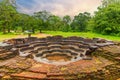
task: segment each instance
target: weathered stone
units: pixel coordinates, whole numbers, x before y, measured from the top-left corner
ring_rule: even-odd
[[[53,76],[63,76],[67,74],[59,73],[47,73],[47,74],[48,77]]]
[[[86,60],[92,60],[92,57],[84,57],[81,59]]]
[[[37,37],[26,38],[12,39],[5,42],[13,44],[9,50],[6,48],[7,49],[0,48],[0,58],[5,58],[0,60],[0,78],[3,79],[6,77],[8,79],[18,80],[21,79],[28,80],[28,79],[32,80],[37,79],[37,80],[42,79],[40,80],[46,79],[50,80],[55,79],[53,80],[60,79],[64,79],[79,80],[77,79],[84,80],[108,80],[112,79],[114,80],[119,79],[120,71],[119,64],[120,58],[119,60],[120,54],[120,46],[116,44],[115,44],[111,41],[109,41],[97,38],[92,39],[88,39],[74,36],[72,37],[63,38],[62,36],[49,36],[51,37],[43,38],[35,38]],[[24,53],[28,53],[30,54],[25,57],[20,57],[19,55],[19,51],[20,51]],[[62,60],[64,59],[68,58],[67,59],[69,60]],[[15,57],[10,57],[10,56],[14,56]]]
[[[0,78],[2,78],[5,74],[4,73],[0,73]]]
[[[32,79],[45,79],[46,77],[46,75],[38,73],[27,72],[23,72],[19,74],[11,74],[11,77],[18,77],[19,80],[19,78]]]

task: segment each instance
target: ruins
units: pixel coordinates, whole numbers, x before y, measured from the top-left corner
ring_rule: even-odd
[[[50,79],[60,80],[67,79],[74,80],[72,79],[91,80],[115,80],[120,78],[120,44],[112,41],[110,41],[103,39],[95,38],[91,39],[73,36],[72,37],[52,36],[48,36],[50,37],[42,38],[33,37],[25,38],[20,38],[7,40],[1,43],[0,44],[0,78],[3,79],[17,80],[19,79],[24,80],[28,79],[33,80],[38,80],[43,79],[41,80],[47,79],[52,80]]]

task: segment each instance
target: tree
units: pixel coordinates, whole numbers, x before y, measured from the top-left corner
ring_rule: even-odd
[[[12,27],[12,25],[14,14],[18,13],[17,12],[16,9],[12,4],[10,0],[2,0],[0,3],[0,16],[1,28],[4,34],[6,33],[6,31],[7,29],[9,33]]]
[[[72,30],[77,31],[86,31],[87,27],[87,24],[90,19],[91,18],[90,13],[86,12],[82,13],[80,13],[76,16],[74,18],[72,24],[71,22],[71,26]]]
[[[99,33],[111,35],[117,35],[115,34],[120,35],[120,7],[118,3],[112,3],[114,4],[110,4],[105,7],[100,7],[98,8],[98,12],[96,12],[94,18],[93,18],[95,26],[94,24],[94,31]]]
[[[63,21],[68,24],[70,24],[71,20],[70,16],[68,15],[67,15],[63,17]]]
[[[58,31],[60,29],[61,25],[61,20],[59,16],[52,15],[50,16],[49,17],[47,22],[48,24],[48,29],[54,31]]]
[[[67,15],[63,17],[63,22],[62,31],[67,32],[71,30],[70,27],[71,19],[69,15]]]
[[[40,12],[35,12],[34,15],[34,17],[40,20],[41,22],[42,20],[42,26],[40,27],[41,29],[39,30],[43,29],[47,29],[48,27],[48,19],[52,14],[50,12],[44,11],[38,11]]]
[[[49,12],[45,11],[38,11],[40,12],[35,12],[34,15],[34,17],[41,19],[45,22],[46,22],[49,17],[49,16],[53,15]]]
[[[106,7],[111,4],[120,4],[120,0],[102,0],[102,7]]]

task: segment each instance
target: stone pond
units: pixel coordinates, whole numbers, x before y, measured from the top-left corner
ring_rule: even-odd
[[[47,79],[52,80],[50,79],[59,80],[67,79],[74,80],[72,79],[91,80],[116,80],[120,78],[120,43],[118,42],[109,41],[104,39],[95,38],[91,39],[79,37],[74,36],[65,38],[61,36],[48,36],[50,37],[42,38],[33,37],[27,38],[20,38],[7,40],[3,42],[0,43],[0,78],[3,79],[19,80],[18,79],[24,80],[28,79],[33,80]]]

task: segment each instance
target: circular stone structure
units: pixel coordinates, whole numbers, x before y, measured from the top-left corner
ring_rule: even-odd
[[[120,71],[119,73],[120,67],[119,69],[120,63],[119,64],[120,59],[120,55],[119,53],[120,51],[120,47],[119,43],[114,43],[110,41],[103,39],[95,38],[91,39],[73,36],[72,37],[52,36],[48,36],[50,37],[42,38],[38,38],[34,37],[24,38],[11,39],[0,43],[0,79],[5,80],[55,80],[111,80],[116,80],[120,78]]]
[[[13,41],[14,47],[14,49],[17,49],[19,53],[19,55],[25,57],[29,56],[34,57],[32,58],[38,62],[40,62],[56,65],[65,65],[70,63],[73,62],[81,60],[88,60],[86,59],[90,60],[92,59],[91,52],[92,52],[99,47],[110,45],[114,44],[113,43],[113,42],[102,39],[95,38],[93,39],[89,39],[85,38],[87,39],[80,37],[74,37],[76,36],[64,38],[61,36],[56,36],[50,37],[50,36],[46,38],[42,38],[40,39],[32,37],[27,39],[28,38],[24,39],[17,39],[11,40],[12,43]],[[9,43],[10,40],[8,41]]]

